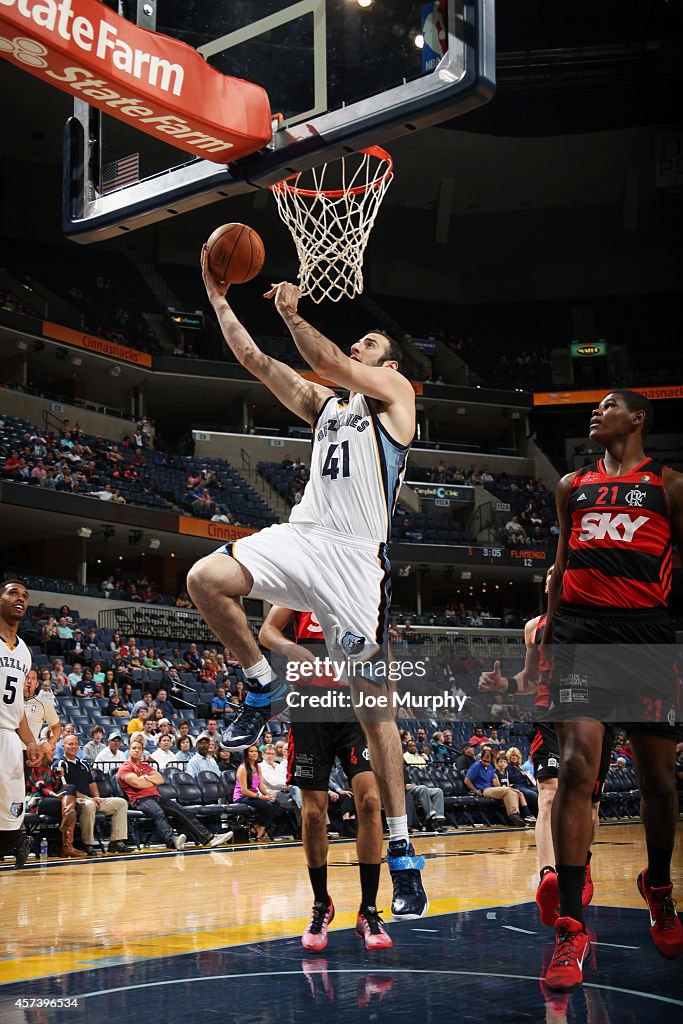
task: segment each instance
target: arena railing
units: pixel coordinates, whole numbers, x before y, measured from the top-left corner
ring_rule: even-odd
[[[198,612],[191,609],[130,606],[103,610],[98,613],[98,629],[116,631],[126,636],[162,638],[170,640],[176,640],[180,643],[199,642],[215,646],[220,643]],[[257,633],[260,626],[260,620],[252,619],[248,622],[253,633]]]

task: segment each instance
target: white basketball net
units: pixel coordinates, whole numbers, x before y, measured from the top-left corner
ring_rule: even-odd
[[[353,298],[363,290],[363,259],[369,236],[385,193],[393,177],[393,161],[385,151],[378,147],[373,147],[303,172],[271,186],[281,218],[292,233],[300,263],[299,284],[302,294],[319,303],[325,299],[337,301],[344,297]]]

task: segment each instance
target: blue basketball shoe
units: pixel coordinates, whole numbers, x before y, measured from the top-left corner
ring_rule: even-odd
[[[247,697],[227,729],[223,732],[221,744],[224,749],[240,751],[258,742],[270,719],[277,717],[286,709],[285,700],[288,690],[287,685],[278,681],[276,676],[268,685],[262,686],[257,680],[247,679],[246,683],[248,691]]]
[[[421,873],[425,863],[424,857],[416,855],[412,845],[404,840],[389,842],[386,859],[393,882],[393,897],[391,907],[392,917],[396,920],[411,920],[420,918],[428,912],[429,904],[422,882]]]

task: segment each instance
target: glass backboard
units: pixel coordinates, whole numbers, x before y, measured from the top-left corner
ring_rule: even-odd
[[[453,117],[489,100],[495,87],[494,0],[391,0],[155,0],[139,0],[119,6],[124,14],[141,25],[189,43],[223,74],[251,80],[267,89],[274,118],[272,144],[230,165],[194,158],[76,100],[65,135],[64,231],[77,240],[86,242],[109,237],[229,196],[265,187],[295,172],[374,143],[378,144]]]

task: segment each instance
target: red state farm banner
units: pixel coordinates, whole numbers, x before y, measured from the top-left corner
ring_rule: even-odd
[[[253,83],[227,77],[210,67],[190,45],[132,24],[97,0],[0,0],[0,55],[26,71],[146,133],[197,156],[220,163],[230,162],[257,150],[272,140],[270,103],[264,89]]]

